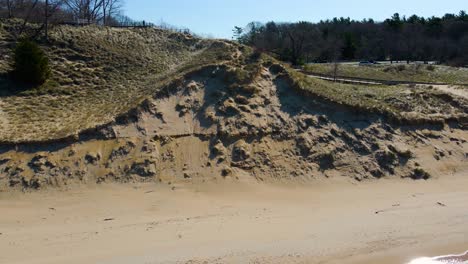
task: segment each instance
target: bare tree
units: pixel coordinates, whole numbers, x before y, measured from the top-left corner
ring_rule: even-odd
[[[107,15],[107,5],[113,0],[102,0],[102,4],[100,5],[102,5],[103,19],[103,23],[104,27],[106,25]]]
[[[333,74],[334,82],[338,81],[337,80],[338,73],[339,69],[339,65],[338,61],[335,60],[333,64]]]
[[[17,5],[18,0],[0,0],[0,11],[2,11],[0,15],[6,16],[8,18],[13,18],[14,16],[14,12],[15,8]],[[6,10],[6,14],[5,12]]]
[[[102,16],[103,26],[108,25],[108,23],[110,19],[109,18],[117,16],[121,11],[122,10],[122,6],[123,4],[121,0],[102,0]]]
[[[307,22],[299,22],[293,27],[289,25],[288,26],[286,32],[289,38],[290,44],[291,58],[291,62],[296,65],[300,64],[301,60],[303,59],[305,43],[306,38],[308,33],[309,33],[308,29],[309,23]]]
[[[335,83],[337,80],[340,65],[339,63],[340,55],[342,48],[342,44],[340,40],[336,38],[332,38],[327,42],[329,43],[330,53],[332,60],[333,64],[332,73],[334,81]]]
[[[107,25],[111,17],[117,16],[120,12],[122,8],[122,0],[65,0],[66,7],[72,12],[77,19],[85,19],[88,23],[101,21],[103,25]]]
[[[88,22],[92,22],[98,20],[102,5],[103,1],[104,0],[66,0],[65,3],[69,9],[74,15],[76,18],[85,20]]]
[[[44,25],[43,25],[45,33],[45,39],[48,40],[49,25],[50,19],[60,8],[64,3],[65,0],[45,0],[44,13]]]
[[[48,29],[49,17],[49,0],[45,0],[45,18],[44,22],[45,28],[45,36],[47,42],[48,40],[48,33],[49,27]]]
[[[8,12],[8,18],[12,18],[13,16],[13,7],[14,1],[12,0],[6,0],[6,5]]]
[[[34,0],[34,1],[31,6],[27,12],[27,13],[26,17],[25,17],[22,25],[19,32],[16,37],[19,37],[24,31],[26,27],[27,23],[28,23],[31,16],[31,15],[35,9],[38,4],[39,1],[38,0]]]

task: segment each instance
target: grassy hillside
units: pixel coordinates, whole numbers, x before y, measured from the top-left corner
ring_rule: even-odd
[[[380,80],[397,81],[422,82],[435,83],[462,84],[468,84],[468,69],[464,68],[456,68],[447,66],[417,65],[407,65],[403,64],[397,65],[382,65],[362,66],[354,64],[340,64],[339,66],[338,75],[344,77],[350,77],[370,79]],[[333,71],[333,64],[311,64],[305,66],[304,69],[312,73],[325,74],[331,74]]]
[[[387,86],[383,85],[375,86],[353,85],[336,83],[309,77],[291,69],[287,69],[292,81],[297,89],[305,91],[312,95],[318,96],[340,104],[350,106],[360,111],[375,112],[381,113],[399,122],[410,124],[418,124],[426,122],[440,121],[444,122],[449,119],[465,120],[468,116],[468,100],[454,95],[448,94],[433,88],[412,87],[404,86]]]
[[[117,115],[137,106],[144,98],[150,95],[165,83],[186,72],[201,66],[230,60],[235,49],[232,45],[221,41],[203,40],[187,35],[156,29],[115,29],[95,27],[78,27],[62,26],[54,28],[50,35],[50,45],[41,45],[50,59],[53,72],[53,78],[40,87],[33,89],[28,89],[10,81],[7,75],[11,64],[11,51],[15,44],[12,33],[19,27],[19,22],[3,21],[0,26],[0,120],[3,124],[0,128],[0,141],[7,142],[39,141],[67,137],[85,129],[109,122]],[[25,90],[17,92],[20,87]]]

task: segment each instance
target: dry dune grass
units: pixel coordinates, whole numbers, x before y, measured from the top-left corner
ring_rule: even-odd
[[[0,90],[3,90],[0,99],[2,118],[9,126],[0,126],[0,141],[7,142],[42,141],[67,137],[89,128],[109,122],[116,116],[138,105],[143,99],[156,91],[161,85],[185,72],[230,58],[231,46],[223,42],[198,39],[191,36],[155,29],[113,29],[94,27],[84,27],[80,28],[67,26],[56,27],[51,33],[50,41],[52,45],[42,46],[52,61],[53,78],[37,89],[16,93],[7,91],[18,86],[7,79],[6,75],[10,67],[11,48],[14,44],[11,33],[18,25],[14,23],[4,23],[2,27],[0,42],[2,48],[0,64]]]
[[[287,72],[291,77],[291,81],[295,83],[294,87],[307,92],[312,95],[318,96],[345,105],[351,106],[360,111],[381,113],[399,123],[406,124],[439,123],[444,123],[449,120],[466,121],[468,114],[468,100],[464,97],[429,87],[411,87],[404,85],[395,85],[389,86],[381,85],[377,86],[369,85],[355,85],[335,83],[331,83],[328,81],[311,78],[299,72],[286,68]]]
[[[346,64],[340,64],[338,75],[345,77],[351,77],[382,80],[393,81],[426,82],[433,83],[462,84],[468,84],[468,70],[463,68],[458,68],[439,65],[435,66],[431,65],[406,65],[402,64],[398,65],[376,65],[364,67],[363,66]],[[315,64],[311,65],[307,65],[305,69],[311,72],[322,74],[330,74],[333,70],[333,64]]]

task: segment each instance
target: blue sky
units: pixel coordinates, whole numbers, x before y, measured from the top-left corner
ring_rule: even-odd
[[[159,23],[163,21],[169,24],[181,27],[186,27],[199,34],[208,34],[214,37],[231,38],[233,26],[243,26],[252,21],[266,22],[271,21],[287,22],[302,21],[309,21],[316,22],[320,20],[336,17],[350,17],[354,19],[373,18],[379,22],[397,12],[403,15],[416,14],[422,16],[442,15],[446,13],[457,13],[461,10],[468,10],[468,0],[126,0],[125,11],[131,18]]]

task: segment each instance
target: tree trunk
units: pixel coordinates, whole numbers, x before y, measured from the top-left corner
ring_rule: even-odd
[[[16,34],[15,38],[17,39],[23,33],[25,29],[27,24],[29,21],[32,11],[33,10],[34,10],[37,5],[39,0],[34,0],[34,1],[31,7],[28,11],[25,19],[24,19],[21,27],[18,34]]]
[[[333,70],[334,82],[338,81],[337,80],[338,70],[339,66],[338,62],[335,60],[333,67]]]
[[[7,0],[8,17],[8,18],[12,18],[13,17],[12,10],[12,0]]]
[[[45,3],[45,40],[48,41],[48,30],[49,14],[49,0],[46,0]]]
[[[103,26],[106,26],[106,4],[105,0],[102,1],[103,11]]]

